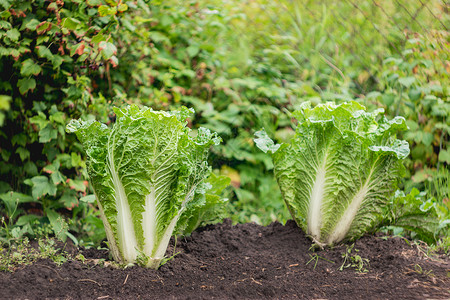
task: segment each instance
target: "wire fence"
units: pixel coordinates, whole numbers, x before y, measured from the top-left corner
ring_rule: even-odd
[[[450,4],[439,0],[394,0],[390,1],[382,0],[318,0],[284,0],[280,1],[247,1],[249,22],[257,29],[265,18],[275,30],[268,33],[272,37],[278,35],[284,42],[290,37],[290,50],[285,51],[291,61],[295,60],[299,75],[304,69],[317,74],[323,74],[327,79],[323,81],[332,84],[333,80],[351,80],[356,86],[360,93],[364,94],[368,92],[368,81],[376,82],[377,78],[374,73],[378,70],[378,66],[389,56],[404,58],[405,45],[408,40],[419,37],[429,40],[433,47],[440,47],[444,55],[438,55],[437,59],[443,64],[448,64],[448,52],[449,48],[448,29],[450,25]],[[437,42],[437,36],[444,36]]]

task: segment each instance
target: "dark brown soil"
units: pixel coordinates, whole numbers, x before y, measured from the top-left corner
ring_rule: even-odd
[[[444,299],[450,298],[450,261],[449,257],[429,258],[415,246],[409,246],[404,239],[367,236],[356,242],[350,256],[358,255],[369,262],[367,273],[358,273],[355,267],[348,267],[339,272],[344,260],[342,256],[348,250],[346,245],[331,249],[313,252],[309,250],[311,243],[292,221],[283,226],[277,222],[266,227],[250,224],[232,226],[230,222],[207,227],[178,242],[177,250],[180,254],[156,271],[137,267],[118,269],[93,264],[99,258],[109,258],[106,251],[89,249],[81,252],[87,259],[84,264],[75,260],[68,261],[59,267],[49,260],[42,260],[11,273],[0,271],[0,299],[43,299],[47,298],[72,299],[259,299],[263,298],[280,299]]]

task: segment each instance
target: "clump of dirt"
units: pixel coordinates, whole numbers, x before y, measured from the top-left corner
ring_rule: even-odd
[[[267,298],[288,299],[298,298],[307,299],[422,299],[426,298],[441,299],[450,299],[450,259],[446,257],[438,259],[428,257],[415,246],[411,246],[401,238],[383,238],[372,236],[366,236],[356,242],[352,248],[348,245],[312,252],[311,242],[291,220],[284,226],[277,222],[265,227],[254,224],[240,224],[232,226],[230,220],[223,223],[205,227],[178,242],[176,250],[180,254],[156,271],[135,266],[124,269],[101,266],[97,263],[104,260],[108,266],[108,253],[103,250],[78,250],[87,258],[85,263],[75,260],[70,260],[59,267],[49,260],[41,260],[10,273],[0,272],[0,298],[15,299],[39,299],[48,298],[71,299],[255,299]]]

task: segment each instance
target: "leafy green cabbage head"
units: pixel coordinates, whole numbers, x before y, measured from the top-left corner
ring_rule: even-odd
[[[275,174],[287,207],[298,225],[320,246],[331,245],[346,240],[357,239],[379,222],[383,209],[389,200],[405,170],[402,161],[409,153],[409,146],[407,142],[396,138],[396,132],[407,129],[404,118],[399,117],[389,120],[382,116],[383,108],[372,112],[367,112],[365,107],[354,101],[337,105],[330,103],[318,105],[312,109],[308,102],[292,114],[299,120],[295,135],[289,144],[276,145],[264,131],[257,132],[255,142],[261,150],[272,153]]]

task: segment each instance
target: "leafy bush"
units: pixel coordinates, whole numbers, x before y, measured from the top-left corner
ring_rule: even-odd
[[[425,198],[427,192],[420,192],[414,188],[408,195],[401,191],[397,191],[395,195],[391,200],[386,210],[387,214],[383,223],[387,225],[385,229],[389,230],[395,234],[407,233],[413,237],[434,245],[441,236],[448,236],[450,220],[447,215],[441,222],[439,214],[443,210],[449,209],[436,203],[436,199],[430,198]]]
[[[390,56],[383,62],[383,75],[380,79],[380,92],[374,92],[368,95],[369,99],[377,101],[377,106],[384,106],[389,114],[394,115],[401,114],[407,119],[406,123],[411,130],[404,134],[404,138],[409,141],[412,147],[411,157],[407,164],[412,180],[408,185],[409,190],[414,185],[419,188],[424,188],[424,183],[432,174],[432,169],[441,166],[447,166],[450,162],[449,147],[450,125],[450,109],[448,85],[448,74],[450,70],[444,62],[449,60],[449,55],[445,48],[448,33],[436,31],[425,36],[417,33],[409,33],[402,56]]]
[[[251,148],[251,128],[265,126],[268,130],[287,125],[288,118],[280,112],[287,103],[286,97],[295,92],[294,88],[285,88],[279,72],[263,61],[241,79],[224,67],[224,47],[218,42],[231,31],[227,27],[234,20],[226,15],[202,8],[195,4],[183,6],[167,6],[160,3],[127,2],[127,6],[116,7],[113,1],[70,1],[49,3],[44,1],[19,1],[14,3],[4,2],[2,37],[0,56],[2,69],[10,71],[2,73],[0,94],[11,95],[2,98],[1,112],[5,115],[5,124],[2,128],[2,178],[0,192],[14,191],[33,196],[33,202],[19,205],[38,213],[61,212],[71,217],[68,228],[73,232],[82,232],[84,218],[77,217],[91,210],[90,198],[81,198],[88,202],[79,202],[81,197],[89,194],[84,168],[85,164],[72,137],[66,136],[63,129],[67,120],[86,114],[107,123],[114,118],[110,104],[139,103],[162,109],[176,108],[184,104],[193,106],[198,112],[191,126],[197,127],[197,122],[217,132],[226,139],[226,143],[213,151],[214,167],[222,169],[222,173],[236,174],[234,184],[240,212],[231,215],[238,221],[256,220],[263,223],[285,218],[286,212],[281,204],[281,197],[270,172],[271,165],[269,157]],[[41,222],[50,222],[47,215]],[[91,226],[88,232],[99,226]]]
[[[75,242],[79,242],[68,230],[82,234],[89,231],[90,239],[97,240],[102,234],[91,205],[79,200],[89,192],[84,171],[85,163],[74,143],[73,137],[66,136],[65,129],[67,119],[88,111],[106,121],[109,113],[106,101],[101,94],[97,82],[101,81],[118,62],[113,35],[118,33],[121,18],[129,8],[124,4],[117,6],[111,0],[109,5],[102,1],[32,1],[2,1],[0,5],[3,9],[0,14],[0,67],[2,71],[0,78],[0,94],[8,95],[0,97],[0,119],[3,126],[0,130],[1,153],[0,168],[1,172],[0,193],[4,193],[1,198],[6,206],[20,205],[15,215],[4,216],[14,220],[19,212],[36,216],[17,220],[23,230],[27,225],[37,220],[38,224],[50,223],[55,232],[65,228],[60,236],[64,239],[69,235]],[[59,218],[59,213],[64,213],[67,218]],[[26,232],[32,235],[32,230],[27,226]]]

